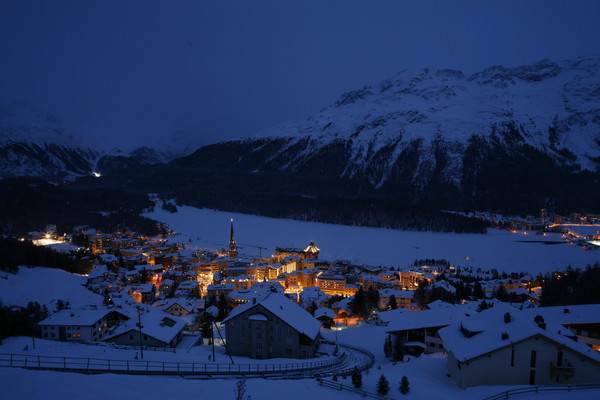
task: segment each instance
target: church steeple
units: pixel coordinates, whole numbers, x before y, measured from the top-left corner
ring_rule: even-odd
[[[230,232],[229,249],[229,257],[233,259],[233,258],[237,258],[238,254],[234,234],[233,222],[233,218],[231,218],[231,228]]]

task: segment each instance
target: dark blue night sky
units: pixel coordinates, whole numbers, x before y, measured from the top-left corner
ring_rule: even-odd
[[[413,1],[121,1],[3,1],[0,5],[0,101],[25,100],[38,107],[55,113],[74,126],[92,126],[121,134],[146,132],[149,137],[177,132],[196,136],[196,141],[207,143],[248,135],[286,121],[302,120],[335,100],[342,92],[378,82],[406,68],[455,68],[470,73],[491,65],[516,66],[547,58],[555,60],[600,53],[600,2],[596,1]]]

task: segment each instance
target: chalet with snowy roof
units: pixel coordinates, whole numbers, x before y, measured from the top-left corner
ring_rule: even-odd
[[[314,317],[283,295],[276,293],[268,293],[261,301],[256,300],[238,307],[222,322],[226,325],[227,348],[230,354],[255,358],[309,358],[314,357],[320,337],[321,322],[317,321]]]
[[[306,309],[314,303],[318,306],[322,305],[327,301],[328,297],[320,288],[316,287],[304,287],[300,295],[300,305]]]
[[[446,280],[438,280],[432,284],[430,287],[433,291],[433,289],[442,290],[449,294],[454,295],[456,294],[456,288],[452,285]]]
[[[581,342],[567,329],[559,325],[545,323],[542,317],[533,318],[528,314],[504,304],[497,304],[491,308],[454,323],[438,331],[448,353],[447,364],[448,372],[461,388],[482,385],[539,385],[593,383],[600,381],[600,354]]]
[[[587,344],[595,350],[600,352],[600,304],[588,304],[586,305],[577,305],[533,308],[523,310],[523,312],[531,317],[535,317],[539,315],[549,323],[560,325],[568,329],[577,336],[577,339]]]
[[[322,323],[322,326],[326,328],[330,328],[334,326],[335,313],[332,309],[324,307],[323,307],[316,309],[314,313],[314,318],[318,320]]]
[[[181,317],[194,313],[196,313],[204,309],[205,299],[193,299],[193,300],[178,298],[173,299],[167,299],[157,302],[155,302],[152,306],[157,308],[162,311],[166,313],[174,316]]]
[[[434,353],[443,351],[444,346],[437,332],[441,329],[463,318],[472,311],[464,306],[460,306],[447,303],[443,304],[433,309],[422,311],[403,313],[393,313],[394,318],[389,321],[386,331],[391,337],[394,348],[400,344],[404,346],[408,354],[419,355],[423,353]],[[381,319],[385,318],[384,313],[379,313]],[[386,312],[392,313],[397,310]]]
[[[53,314],[37,324],[41,329],[41,338],[62,341],[93,342],[102,341],[114,328],[130,318],[122,312],[115,309],[92,307],[81,309],[65,309]]]
[[[163,279],[160,284],[158,289],[161,296],[171,296],[174,292],[174,286],[175,284],[173,280],[169,279]]]
[[[165,313],[150,306],[141,306],[140,310],[141,330],[141,338],[137,315],[126,322],[117,327],[111,335],[106,337],[105,341],[121,345],[138,346],[140,345],[150,347],[175,347],[179,342],[183,334],[183,329],[187,325],[186,321],[174,316]]]
[[[136,302],[140,302],[146,304],[151,304],[155,299],[155,294],[156,292],[153,284],[138,284],[134,285],[127,286],[127,292]]]
[[[87,277],[86,286],[91,286],[99,284],[104,282],[108,280],[110,273],[106,265],[100,264],[95,264]]]
[[[188,280],[181,282],[177,287],[176,292],[175,290],[175,295],[180,296],[191,296],[194,292],[195,290],[199,290],[199,284],[197,281],[193,280]]]

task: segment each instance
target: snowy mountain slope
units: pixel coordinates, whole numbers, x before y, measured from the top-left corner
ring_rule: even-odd
[[[176,143],[156,142],[91,128],[74,129],[54,115],[37,109],[22,100],[8,104],[0,104],[0,178],[15,176],[33,176],[56,182],[90,175],[94,172],[111,172],[136,165],[166,162],[190,152],[186,144]]]
[[[481,209],[509,213],[531,213],[544,207],[560,212],[579,210],[598,210],[600,196],[600,56],[592,56],[556,63],[545,59],[532,65],[510,68],[495,66],[468,76],[457,70],[437,70],[403,71],[380,84],[345,93],[333,104],[301,122],[284,124],[261,132],[254,137],[205,146],[187,157],[173,161],[172,165],[198,171],[237,172],[242,193],[246,194],[258,186],[264,194],[276,182],[280,193],[293,193],[314,198],[326,196],[383,198],[399,207],[423,206],[428,209]],[[283,177],[277,182],[273,174]]]
[[[341,175],[350,177],[359,172],[374,170],[367,174],[372,184],[379,186],[388,179],[394,164],[405,150],[412,144],[418,143],[423,156],[414,172],[416,176],[432,171],[432,165],[422,165],[434,162],[434,151],[441,146],[449,154],[448,177],[460,182],[461,156],[473,134],[489,138],[496,132],[505,133],[514,129],[518,134],[516,138],[520,145],[526,144],[547,154],[560,163],[580,169],[597,170],[600,153],[600,57],[589,57],[560,63],[544,60],[532,65],[513,68],[491,67],[470,76],[455,70],[423,70],[416,72],[404,71],[376,86],[367,87],[343,94],[338,101],[305,121],[275,127],[257,134],[261,138],[288,138],[284,146],[270,157],[265,164],[294,148],[301,150],[292,152],[293,157],[278,167],[293,171],[301,168],[318,150],[338,142],[344,143],[347,164]],[[513,145],[509,137],[499,137],[505,146]]]

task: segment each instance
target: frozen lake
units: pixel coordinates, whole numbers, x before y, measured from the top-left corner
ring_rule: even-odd
[[[259,255],[258,245],[268,249],[261,252],[263,256],[272,254],[276,247],[306,247],[312,239],[321,250],[319,258],[328,260],[345,259],[361,264],[405,267],[412,264],[414,260],[427,258],[446,259],[456,265],[487,269],[495,268],[505,272],[522,271],[534,274],[565,268],[569,265],[577,268],[600,261],[600,250],[585,250],[577,246],[564,243],[545,244],[540,241],[562,241],[560,234],[549,234],[543,237],[532,234],[515,233],[503,230],[489,229],[487,235],[402,231],[378,228],[346,226],[263,217],[182,206],[173,214],[158,208],[147,216],[167,224],[174,230],[180,233],[176,240],[195,246],[212,249],[226,248],[229,240],[230,218],[234,218],[235,237],[242,254]]]

